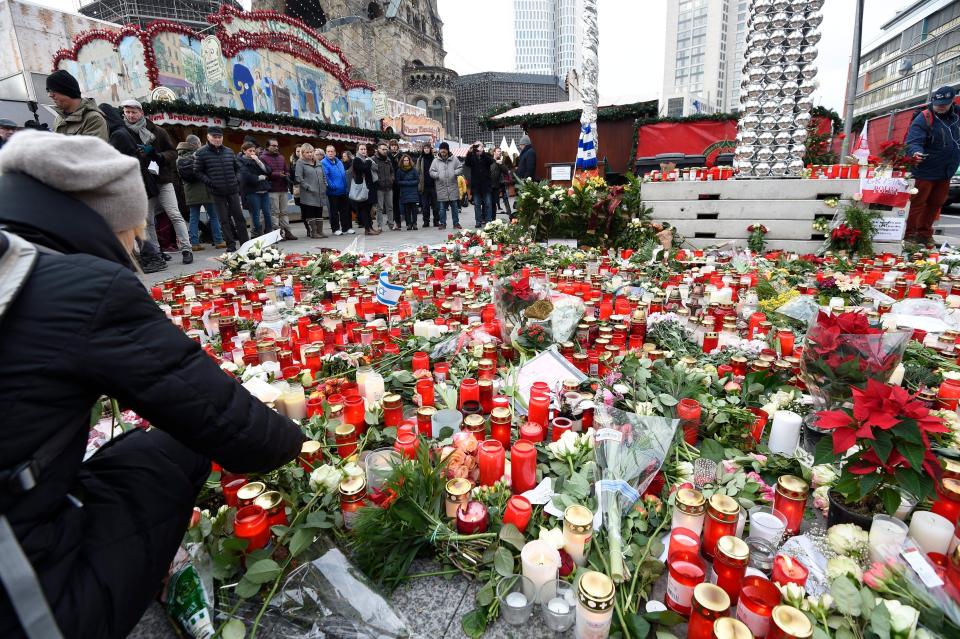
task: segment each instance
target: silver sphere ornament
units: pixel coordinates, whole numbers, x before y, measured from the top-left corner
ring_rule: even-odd
[[[773,152],[770,147],[764,146],[756,150],[755,155],[755,160],[759,162],[768,162],[772,157]]]
[[[743,111],[747,114],[755,114],[759,112],[761,108],[759,101],[750,99],[746,99],[748,100],[742,101]]]
[[[746,145],[750,145],[754,144],[757,140],[758,135],[754,129],[749,131],[741,129],[738,135],[741,142]]]
[[[746,93],[750,99],[756,99],[760,97],[764,93],[764,89],[762,85],[758,83],[750,83],[746,88]]]
[[[757,14],[752,16],[749,26],[752,30],[757,31],[767,30],[770,22],[770,16],[766,14]]]
[[[785,148],[785,147],[791,143],[791,130],[780,130],[775,134],[774,141],[775,144]]]
[[[780,111],[779,99],[775,98],[773,99],[769,99],[762,103],[760,110],[764,115],[774,115]]]
[[[790,16],[788,24],[790,29],[802,29],[806,27],[807,21],[805,14],[801,11],[796,11]]]
[[[784,42],[785,41],[788,47],[799,47],[804,41],[804,35],[802,31],[798,30],[792,30],[785,34]]]
[[[806,32],[804,39],[807,45],[816,45],[820,41],[821,37],[821,33],[816,29],[811,29]]]
[[[757,143],[765,146],[769,146],[773,144],[774,140],[774,133],[771,131],[763,131],[758,134],[757,139]]]
[[[814,28],[818,27],[822,23],[823,19],[823,15],[820,11],[816,11],[809,13],[806,17],[806,21],[808,25]]]
[[[794,144],[801,145],[804,143],[807,137],[807,132],[806,128],[796,128],[791,135],[791,138]]]
[[[785,146],[778,146],[773,149],[772,154],[775,160],[782,162],[787,160],[790,156],[789,149]]]
[[[802,54],[801,50],[797,47],[790,47],[785,50],[784,55],[784,59],[786,62],[791,64],[796,63],[802,59]]]
[[[765,73],[763,67],[759,66],[755,66],[751,65],[747,69],[745,73],[746,78],[751,82],[760,82],[764,77]]]
[[[808,111],[801,111],[795,115],[794,119],[797,126],[801,126],[806,127],[810,123],[812,119],[812,114]]]
[[[791,176],[798,177],[802,175],[804,171],[805,167],[802,158],[795,158],[790,160],[787,164],[787,173]]]
[[[812,80],[817,74],[817,67],[811,63],[804,66],[801,71],[801,74],[805,80]]]
[[[792,113],[794,109],[796,103],[795,99],[791,96],[785,96],[779,99],[779,104],[781,112],[786,113]]]
[[[783,177],[786,173],[787,166],[785,162],[779,161],[772,164],[770,172],[774,177]]]
[[[769,24],[776,29],[782,29],[789,24],[790,18],[785,11],[778,11],[771,16]]]
[[[740,128],[744,135],[748,132],[757,131],[760,125],[760,118],[756,115],[746,115],[740,119]],[[744,138],[744,142],[750,143],[745,136]]]
[[[771,169],[770,165],[765,162],[761,162],[754,164],[753,169],[754,174],[761,177],[765,177],[770,175]]]
[[[825,0],[807,0],[807,11],[817,11],[821,10],[824,4]]]
[[[765,131],[771,131],[776,130],[777,126],[777,120],[772,116],[766,116],[761,119],[760,124],[760,128]]]
[[[818,54],[818,50],[816,46],[811,46],[802,47],[801,54],[801,60],[804,62],[813,62],[816,58]]]
[[[766,68],[765,79],[769,82],[777,82],[781,79],[784,74],[784,70],[781,66],[777,65],[773,65]]]
[[[791,0],[773,0],[772,7],[774,11],[784,11],[788,9],[791,5]]]
[[[800,159],[802,160],[806,152],[805,144],[791,144],[790,148],[789,146],[790,156],[794,159]]]
[[[786,79],[795,81],[799,78],[801,74],[801,70],[799,66],[795,64],[787,65],[783,70],[783,75]]]
[[[781,89],[781,84],[778,82],[771,82],[766,85],[763,91],[764,95],[768,98],[774,98],[779,97]]]
[[[815,92],[819,85],[815,80],[811,79],[804,79],[799,86],[799,91],[803,96],[808,96]]]
[[[736,159],[741,160],[748,160],[754,157],[757,151],[756,147],[753,145],[741,145],[736,147],[735,154]]]
[[[780,45],[787,40],[787,32],[782,29],[775,29],[770,32],[769,42],[773,45]],[[790,46],[797,46],[799,43],[799,41],[795,43],[790,42]]]
[[[793,96],[798,93],[799,89],[799,84],[795,81],[786,81],[783,85],[782,89],[785,96]]]
[[[766,60],[766,53],[764,49],[757,47],[759,48],[751,48],[746,55],[746,59],[749,64],[753,66],[758,66],[764,64]]]
[[[752,11],[756,14],[765,13],[771,10],[773,5],[773,0],[754,0],[751,7]]]
[[[780,63],[782,60],[784,55],[784,51],[783,47],[772,45],[767,50],[767,59],[768,63]]]
[[[796,106],[800,112],[808,112],[812,110],[813,106],[813,98],[809,95],[805,95],[807,96],[802,96],[796,100]]]

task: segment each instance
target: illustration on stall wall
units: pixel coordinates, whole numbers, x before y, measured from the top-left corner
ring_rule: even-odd
[[[79,36],[75,50],[58,52],[54,67],[68,70],[79,80],[83,94],[101,102],[117,103],[129,98],[147,101],[155,87],[165,87],[185,102],[234,108],[257,113],[284,114],[305,119],[369,129],[379,129],[379,123],[374,114],[372,88],[367,83],[350,79],[350,65],[340,52],[328,47],[319,34],[281,14],[252,16],[224,8],[223,15],[246,16],[242,21],[221,21],[222,15],[211,16],[211,22],[218,26],[217,35],[201,37],[187,29],[158,24],[132,34],[129,26],[122,35],[106,32]],[[301,50],[285,40],[278,44],[269,34],[254,29],[275,29],[278,23],[288,24],[285,37],[311,42],[303,57],[293,52]],[[151,56],[156,67],[152,74],[147,62]],[[152,56],[146,55],[144,42],[152,48]]]

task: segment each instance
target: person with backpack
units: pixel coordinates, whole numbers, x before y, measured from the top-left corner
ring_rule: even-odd
[[[906,149],[918,162],[912,171],[917,191],[911,198],[904,241],[934,246],[933,237],[933,224],[938,218],[949,193],[949,183],[960,165],[960,116],[954,103],[956,92],[953,87],[943,86],[935,92],[929,105],[914,117],[905,140]]]
[[[24,131],[13,137],[0,152],[0,271],[7,275],[0,279],[0,411],[3,415],[3,443],[0,454],[0,637],[86,638],[127,637],[156,596],[190,522],[196,500],[211,473],[211,458],[233,473],[269,472],[296,458],[305,438],[299,427],[255,398],[166,317],[138,278],[130,254],[145,228],[148,206],[137,159],[123,155],[99,138]],[[85,460],[92,408],[105,394],[136,413],[152,425],[116,436]]]
[[[183,186],[185,201],[190,213],[189,226],[190,240],[194,251],[200,251],[204,248],[200,241],[200,231],[199,227],[201,208],[206,212],[215,248],[226,248],[217,211],[206,185],[199,179],[194,170],[195,156],[201,145],[199,137],[195,135],[188,135],[185,141],[177,145],[178,158],[176,167]]]
[[[351,160],[351,168],[348,174],[350,178],[350,184],[349,197],[356,209],[359,223],[365,230],[365,235],[379,235],[381,231],[372,229],[372,220],[371,211],[377,200],[377,185],[378,175],[374,168],[373,160],[368,157],[368,150],[366,145],[361,143],[358,147],[356,156]]]

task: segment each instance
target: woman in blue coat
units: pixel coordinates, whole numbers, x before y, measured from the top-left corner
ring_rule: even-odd
[[[406,225],[407,230],[418,230],[416,223],[418,217],[420,197],[419,188],[419,176],[410,155],[405,153],[401,156],[396,176],[396,182],[399,187],[399,198]]]

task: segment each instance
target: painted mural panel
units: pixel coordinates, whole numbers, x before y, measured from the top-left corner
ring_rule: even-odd
[[[125,94],[141,101],[148,100],[151,92],[150,83],[148,79],[143,45],[139,38],[132,36],[127,36],[120,40],[118,47],[121,72],[120,83],[124,90]]]
[[[121,63],[112,43],[104,40],[93,40],[81,49],[78,53],[76,61],[64,61],[60,65],[77,78],[84,95],[94,97],[98,102],[107,101],[118,101],[115,97],[121,100],[132,96],[128,93],[121,91],[122,85],[117,75],[121,67]]]

